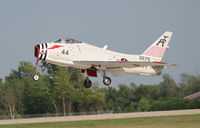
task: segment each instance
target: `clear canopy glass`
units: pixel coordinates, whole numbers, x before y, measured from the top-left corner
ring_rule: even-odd
[[[68,43],[72,44],[76,43],[80,43],[82,42],[69,38],[65,39],[67,40],[61,39],[59,39],[53,42],[54,43]]]

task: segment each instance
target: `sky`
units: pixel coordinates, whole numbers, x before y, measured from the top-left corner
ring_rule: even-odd
[[[108,44],[108,49],[119,52],[131,54],[141,54],[159,37],[166,31],[171,31],[174,33],[169,44],[169,47],[162,61],[180,65],[177,67],[170,67],[163,70],[163,74],[168,74],[177,81],[180,81],[180,74],[184,73],[194,75],[199,75],[200,67],[200,56],[199,52],[200,42],[199,38],[200,34],[200,1],[198,0],[114,0],[34,0],[0,0],[0,59],[0,78],[3,78],[8,75],[12,69],[17,69],[20,61],[29,61],[35,64],[36,60],[34,57],[34,46],[39,43],[49,42],[61,38],[73,38],[78,40],[84,42],[101,47]],[[162,76],[155,77],[147,76],[140,76],[130,75],[118,77],[114,77],[108,74],[112,80],[112,85],[115,86],[119,83],[129,84],[133,82],[137,84],[156,84],[162,82]],[[100,74],[97,79],[93,78],[92,80],[102,84],[102,78]]]

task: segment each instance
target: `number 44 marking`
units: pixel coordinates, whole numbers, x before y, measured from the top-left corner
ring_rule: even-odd
[[[64,50],[60,53],[68,55],[69,53],[69,51],[68,50]]]

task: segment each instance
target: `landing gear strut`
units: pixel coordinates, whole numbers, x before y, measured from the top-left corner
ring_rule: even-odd
[[[89,68],[91,69],[82,69],[81,72],[84,73],[85,77],[84,84],[85,88],[90,88],[92,86],[92,82],[89,80],[88,76],[98,77],[97,76],[97,69],[94,67]],[[99,69],[101,72],[103,77],[103,81],[104,85],[108,86],[109,85],[111,84],[111,78],[106,76],[106,68],[105,68],[100,65],[99,68],[101,69]]]
[[[92,84],[91,80],[89,80],[88,76],[84,81],[84,85],[86,88],[90,88]]]
[[[34,76],[34,80],[36,81],[39,80],[38,69],[39,65],[38,67],[39,63],[39,61],[41,60],[37,59],[36,64],[36,72]]]
[[[104,69],[102,73],[103,79],[103,81],[104,85],[109,86],[111,84],[111,80],[110,77],[107,77]]]

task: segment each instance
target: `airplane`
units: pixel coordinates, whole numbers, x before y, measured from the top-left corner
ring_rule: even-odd
[[[48,63],[66,67],[70,67],[77,68],[81,69],[81,72],[85,74],[84,86],[89,89],[92,85],[91,79],[90,81],[88,77],[97,77],[97,73],[101,73],[103,77],[103,83],[107,86],[111,84],[111,79],[106,74],[107,71],[114,76],[117,76],[129,74],[141,75],[152,76],[157,76],[161,75],[163,68],[170,66],[178,66],[175,64],[168,64],[161,61],[165,53],[166,49],[169,48],[168,44],[170,40],[173,33],[168,31],[161,36],[145,51],[142,54],[138,55],[126,54],[112,51],[107,49],[107,44],[102,48],[98,47],[82,42],[70,38],[64,39],[59,39],[55,41],[46,43],[42,43],[34,46],[34,54],[37,59],[37,65],[39,61],[45,61]],[[34,76],[35,81],[39,79],[37,72]]]

